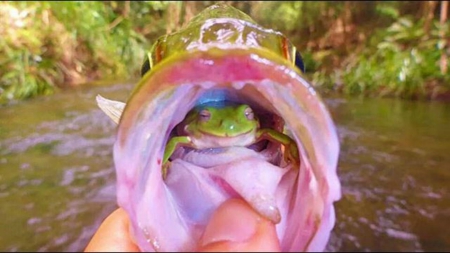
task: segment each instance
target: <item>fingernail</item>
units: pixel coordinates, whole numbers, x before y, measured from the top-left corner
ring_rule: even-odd
[[[261,220],[260,216],[244,201],[240,199],[230,199],[223,203],[215,212],[212,216],[206,228],[201,241],[201,246],[206,247],[211,244],[224,241],[233,242],[244,242],[252,238],[252,236],[257,232],[258,224]]]

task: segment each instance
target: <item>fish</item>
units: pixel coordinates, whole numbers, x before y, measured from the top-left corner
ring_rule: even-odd
[[[335,125],[323,100],[304,76],[304,66],[299,53],[287,38],[280,32],[260,26],[248,15],[226,4],[215,4],[205,9],[178,31],[159,37],[149,51],[142,69],[142,76],[126,102],[116,101],[97,95],[98,106],[117,124],[116,139],[112,149],[117,183],[117,204],[127,212],[130,219],[130,231],[135,242],[142,251],[191,251],[195,249],[209,219],[216,208],[229,198],[241,198],[248,202],[255,210],[275,223],[281,251],[324,251],[335,223],[334,203],[341,198],[341,187],[337,172],[338,159],[340,147]],[[270,153],[244,147],[232,147],[214,151],[200,151],[185,149],[186,154],[177,156],[175,151],[166,179],[162,175],[162,161],[166,144],[177,126],[193,107],[203,104],[225,101],[248,104],[260,115],[262,125],[273,127],[283,125],[282,130],[296,142],[301,162],[297,164],[283,165]]]

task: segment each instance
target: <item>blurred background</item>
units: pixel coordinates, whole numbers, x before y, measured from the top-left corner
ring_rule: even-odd
[[[433,98],[449,94],[449,79],[448,70],[449,42],[448,1],[358,1],[306,2],[224,1],[248,14],[262,26],[280,31],[286,35],[304,56],[308,72],[312,76],[314,85],[354,94],[388,95],[410,97],[426,96]],[[0,6],[0,33],[1,39],[0,64],[0,96],[3,101],[14,98],[20,99],[53,92],[57,89],[78,85],[97,80],[136,77],[145,54],[157,37],[175,31],[190,20],[193,16],[216,1],[138,1],[112,1],[90,2],[79,1],[51,2],[23,2],[1,1]]]
[[[115,173],[112,160],[115,126],[97,107],[94,97],[99,94],[111,99],[125,101],[139,76],[145,53],[159,36],[176,31],[203,9],[217,2],[224,2],[246,12],[260,25],[283,32],[302,54],[306,67],[306,76],[322,95],[336,123],[341,144],[341,151],[338,172],[343,185],[343,199],[336,203],[337,221],[326,251],[450,251],[450,201],[450,77],[448,67],[450,34],[448,16],[448,1],[334,1],[330,2],[212,1],[104,1],[25,2],[1,1],[0,6],[0,205],[0,251],[82,251],[102,220],[115,208]]]

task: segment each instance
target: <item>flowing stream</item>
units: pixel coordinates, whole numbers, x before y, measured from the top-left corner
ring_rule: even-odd
[[[336,123],[341,143],[341,149],[338,173],[342,183],[343,197],[336,205],[337,220],[327,250],[332,251],[450,251],[450,103],[410,101],[388,99],[348,98],[340,96],[328,96],[325,100]],[[115,124],[96,106],[95,97],[98,93],[110,99],[125,101],[131,90],[133,84],[118,83],[111,85],[94,85],[72,90],[11,105],[0,107],[0,233],[0,251],[82,251],[103,219],[116,208],[115,195],[115,174],[112,157],[112,147],[114,142]]]

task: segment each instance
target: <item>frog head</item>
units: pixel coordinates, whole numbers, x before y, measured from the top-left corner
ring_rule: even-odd
[[[220,137],[234,137],[256,131],[259,127],[259,122],[254,113],[251,107],[245,104],[236,104],[238,105],[214,106],[200,106],[195,108],[186,117],[185,131],[191,135],[208,135]]]

